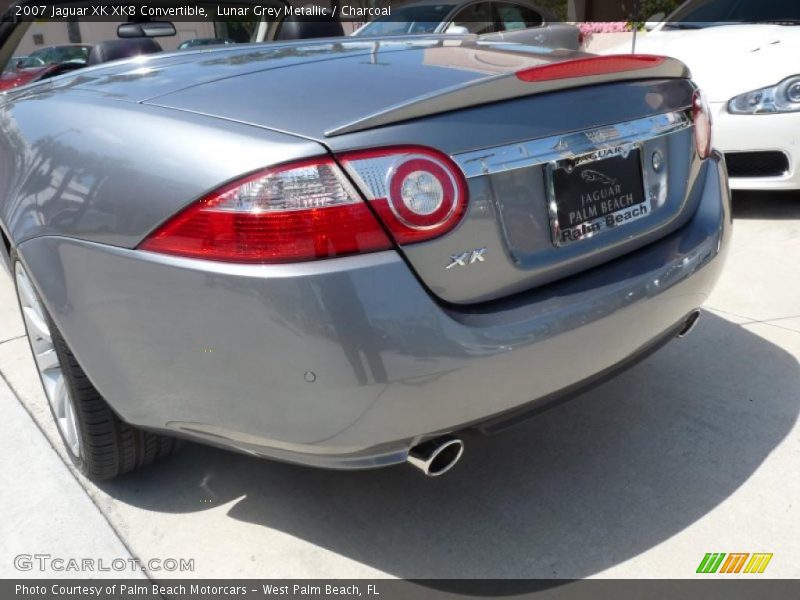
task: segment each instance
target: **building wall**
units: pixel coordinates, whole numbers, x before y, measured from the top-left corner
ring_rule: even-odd
[[[70,43],[67,25],[63,23],[33,22],[29,28],[22,41],[14,53],[15,56],[27,55],[39,48],[44,46],[59,45]],[[36,42],[41,39],[41,43]]]
[[[592,2],[592,0],[569,0],[568,5],[568,20],[573,22],[585,20],[586,10],[586,2]]]

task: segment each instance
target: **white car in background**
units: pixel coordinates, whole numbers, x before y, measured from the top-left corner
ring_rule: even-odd
[[[705,93],[714,119],[714,146],[725,153],[733,189],[752,190],[800,190],[800,0],[690,0],[636,41],[635,53],[668,55],[679,59],[690,67],[694,79]],[[631,43],[602,52],[607,53],[631,52]]]

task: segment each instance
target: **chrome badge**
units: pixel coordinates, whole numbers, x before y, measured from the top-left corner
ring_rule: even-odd
[[[479,262],[485,262],[485,255],[488,248],[482,247],[458,254],[449,256],[451,261],[446,268],[448,270],[453,268],[467,266]]]
[[[584,134],[589,141],[596,144],[599,143],[603,143],[621,138],[619,130],[614,125],[609,127],[603,128],[585,132]]]

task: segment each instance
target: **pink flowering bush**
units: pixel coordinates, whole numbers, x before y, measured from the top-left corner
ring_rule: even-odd
[[[615,33],[628,32],[632,31],[631,23],[627,22],[584,22],[576,23],[580,30],[586,44],[595,33]]]

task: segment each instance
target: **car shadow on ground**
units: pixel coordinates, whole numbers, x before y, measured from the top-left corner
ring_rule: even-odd
[[[732,211],[734,219],[800,220],[800,190],[797,191],[777,192],[743,191],[737,191],[732,194]]]
[[[291,466],[192,445],[170,461],[102,487],[116,499],[148,510],[178,513],[202,510],[198,495],[212,496],[217,504],[237,499],[226,516],[283,532],[396,576],[408,578],[572,578],[590,576],[637,555],[678,533],[719,505],[747,480],[795,425],[799,408],[800,372],[796,358],[763,338],[718,317],[706,314],[691,337],[673,342],[629,372],[512,430],[491,437],[469,436],[463,461],[445,477],[429,480],[407,466],[369,472],[336,472]]]

